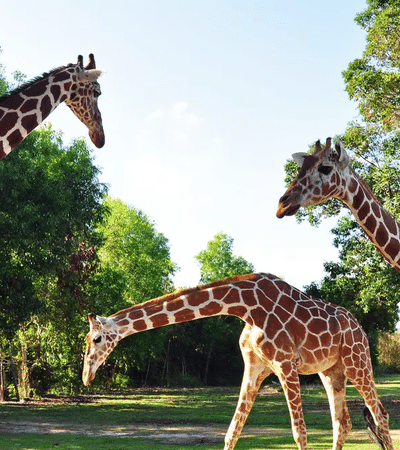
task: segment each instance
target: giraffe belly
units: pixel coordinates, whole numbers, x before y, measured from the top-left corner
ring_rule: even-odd
[[[297,365],[298,373],[305,375],[313,374],[323,372],[331,367],[337,363],[338,359],[338,355],[336,352],[332,353],[328,351],[328,349],[324,352],[320,349],[315,350],[311,352],[303,349],[303,350],[299,352],[298,364]]]

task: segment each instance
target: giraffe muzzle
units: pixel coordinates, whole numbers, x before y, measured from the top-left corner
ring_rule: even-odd
[[[93,374],[88,370],[84,370],[83,372],[82,379],[83,383],[85,386],[89,386],[94,379],[95,375]]]
[[[297,212],[300,208],[301,204],[291,204],[290,197],[289,195],[285,194],[285,195],[281,197],[279,201],[276,215],[278,218],[282,218],[286,216],[291,216],[297,213]]]
[[[89,131],[89,134],[90,138],[95,146],[98,148],[102,148],[104,146],[105,142],[105,137],[104,132],[101,128],[101,130],[95,129],[93,129]]]

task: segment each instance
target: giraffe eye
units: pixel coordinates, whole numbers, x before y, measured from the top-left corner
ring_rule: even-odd
[[[318,167],[318,171],[323,174],[326,175],[327,175],[332,171],[332,167],[330,166],[324,166],[322,165]]]
[[[100,342],[102,338],[103,337],[99,336],[92,341],[96,344],[100,343]]]

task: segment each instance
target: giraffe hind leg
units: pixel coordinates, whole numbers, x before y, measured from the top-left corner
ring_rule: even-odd
[[[331,414],[333,430],[333,450],[342,450],[345,441],[352,427],[351,420],[346,401],[346,383],[347,379],[344,373],[344,369],[340,362],[319,375],[327,393]]]
[[[379,399],[376,388],[373,375],[372,366],[369,358],[365,361],[360,360],[356,366],[358,370],[354,370],[354,368],[348,370],[348,378],[356,388],[363,398],[365,402],[367,411],[364,410],[364,415],[367,421],[369,429],[373,437],[380,446],[382,450],[394,450],[393,444],[390,436],[389,427],[389,415]]]
[[[378,427],[377,426],[371,413],[367,406],[365,406],[364,411],[364,416],[366,420],[368,425],[368,429],[372,438],[373,438],[378,445],[380,445],[383,450],[386,450],[387,448],[385,444],[384,439]]]
[[[380,446],[382,450],[393,450],[393,444],[390,435],[388,425],[388,414],[383,406],[379,401],[379,408],[381,412],[383,420],[380,418],[374,419],[373,415],[371,411],[367,405],[364,409],[364,416],[366,420],[368,425],[368,429],[373,440]]]

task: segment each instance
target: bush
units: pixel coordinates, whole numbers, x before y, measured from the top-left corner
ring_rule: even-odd
[[[384,333],[379,337],[378,344],[378,358],[379,364],[383,366],[392,372],[400,372],[400,333]]]
[[[40,396],[46,394],[54,382],[54,378],[51,366],[46,362],[41,360],[32,365],[30,372],[30,384],[35,393]]]

